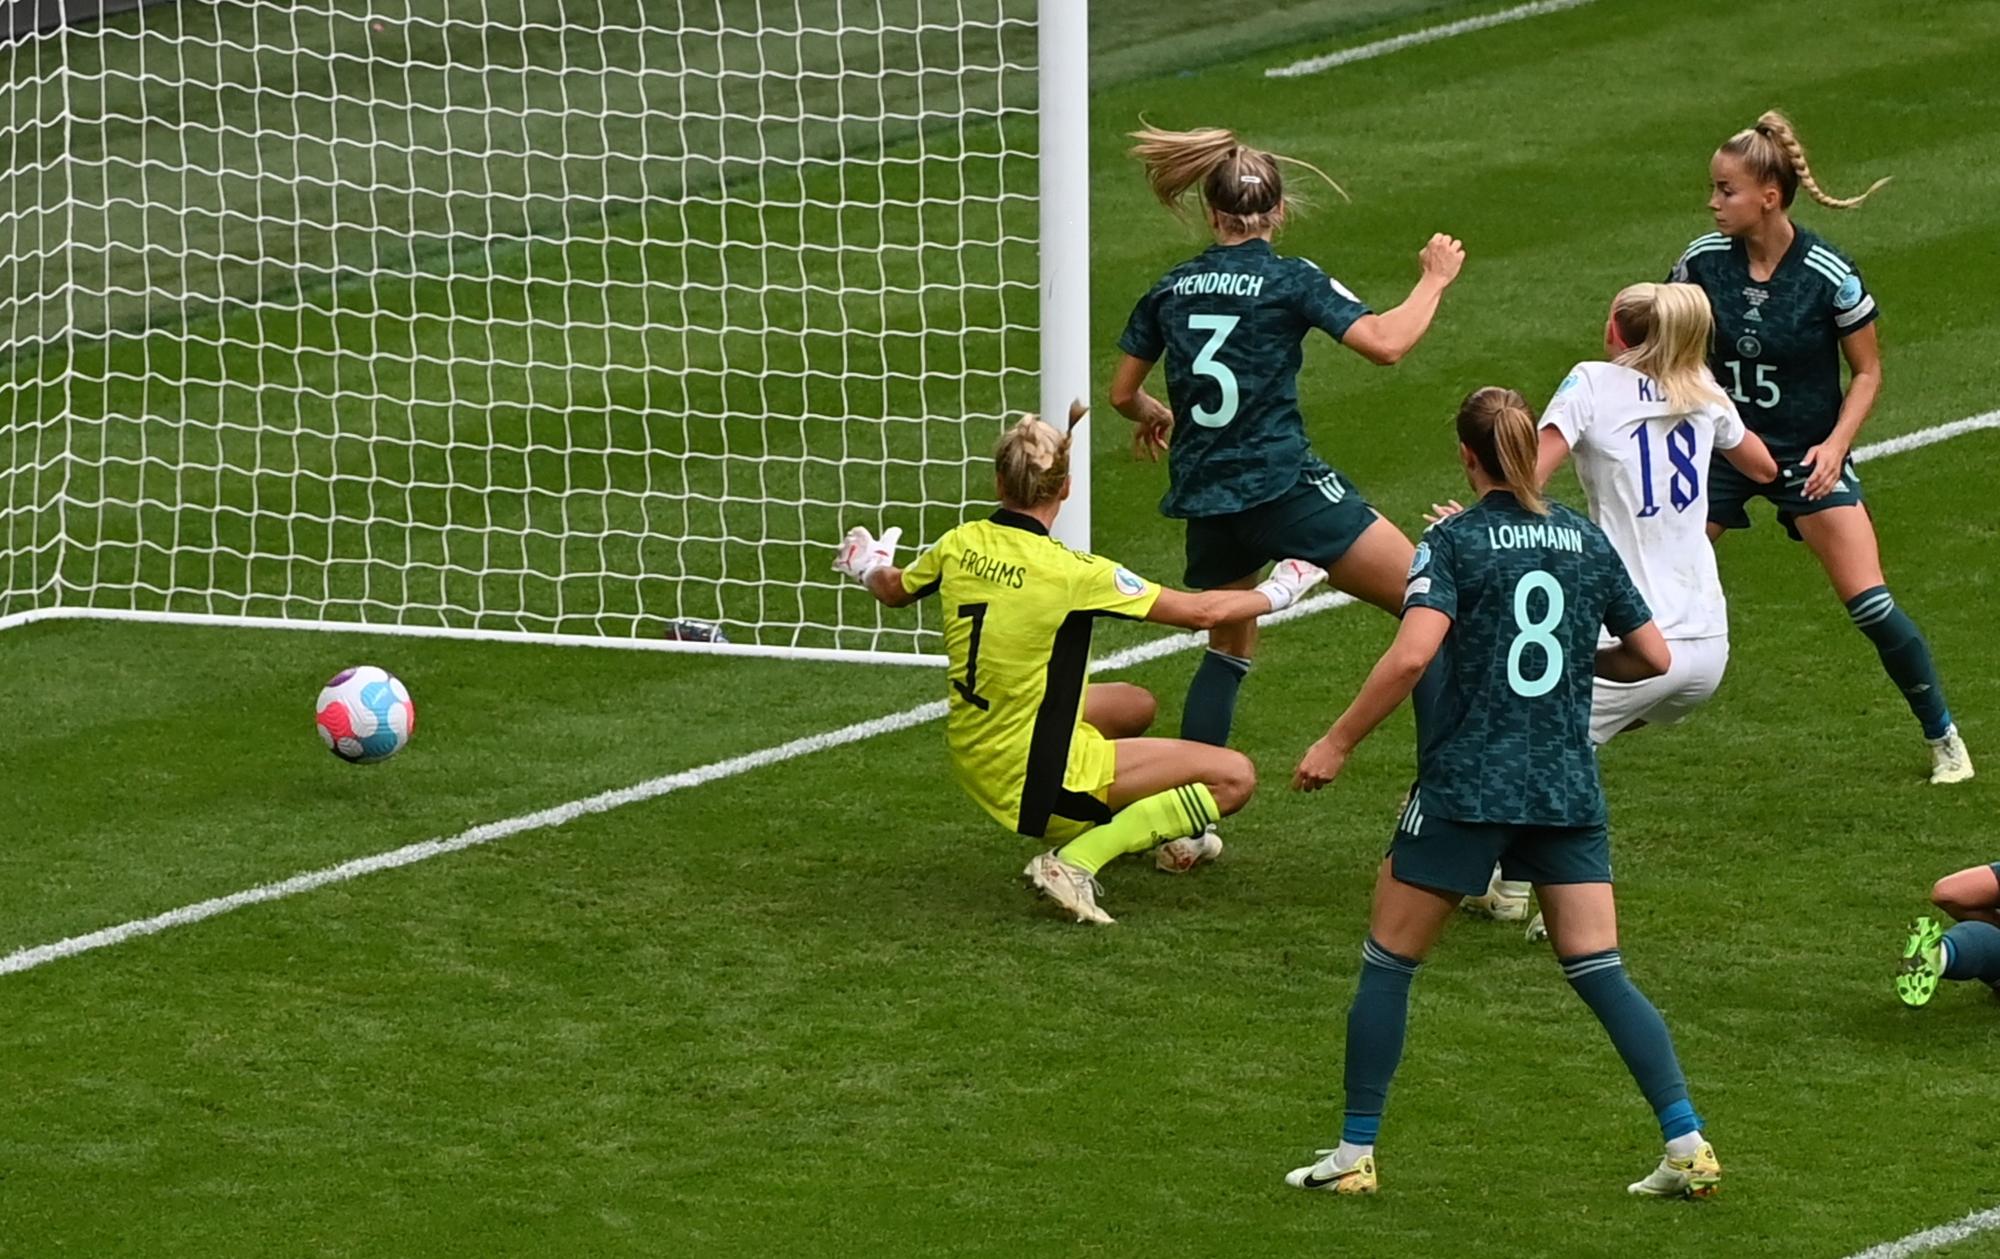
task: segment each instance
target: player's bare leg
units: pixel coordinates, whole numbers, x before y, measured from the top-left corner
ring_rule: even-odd
[[[1090,683],[1085,692],[1082,719],[1110,740],[1121,740],[1142,736],[1151,726],[1157,714],[1157,702],[1149,691],[1134,683]]]
[[[1246,803],[1255,787],[1255,770],[1248,758],[1232,750],[1183,740],[1151,739],[1128,739],[1117,741],[1117,777],[1109,791],[1112,808],[1196,781],[1208,787],[1222,816],[1233,814]],[[1193,835],[1172,838],[1155,849],[1156,868],[1169,873],[1183,873],[1204,862],[1214,861],[1223,850],[1223,842],[1212,825]]]
[[[1333,564],[1328,566],[1328,584],[1394,615],[1400,616],[1415,548],[1401,530],[1378,514],[1376,519]]]
[[[1956,921],[1978,921],[2000,926],[2000,877],[1990,865],[1980,865],[1946,876],[1935,883],[1931,895],[1933,903]]]
[[[1143,799],[1180,786],[1201,783],[1209,789],[1222,816],[1228,816],[1242,809],[1256,789],[1255,767],[1247,756],[1231,749],[1177,739],[1153,738],[1126,738],[1115,741],[1116,764],[1115,777],[1108,791],[1108,802],[1114,811]]]
[[[1096,873],[1115,857],[1192,839],[1198,846],[1188,864],[1201,859],[1210,846],[1219,853],[1221,843],[1204,832],[1220,817],[1241,809],[1255,790],[1255,768],[1244,754],[1210,745],[1170,739],[1136,738],[1113,741],[1116,775],[1105,796],[1115,816],[1059,848],[1032,859],[1024,873],[1042,891],[1082,922],[1109,924],[1114,920],[1097,905]]]
[[[1369,930],[1370,936],[1385,949],[1418,962],[1426,958],[1440,937],[1460,898],[1459,894],[1402,882],[1394,877],[1392,860],[1386,858],[1380,863],[1372,897]]]

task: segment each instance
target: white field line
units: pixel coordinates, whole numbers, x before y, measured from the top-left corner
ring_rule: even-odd
[[[1318,73],[1341,66],[1386,55],[1408,48],[1538,16],[1583,6],[1596,0],[1535,0],[1505,10],[1430,27],[1366,44],[1306,59],[1284,66],[1266,68],[1265,77],[1295,77]]]
[[[54,605],[0,617],[0,631],[45,621],[105,621],[239,629],[266,629],[470,641],[497,642],[601,649],[815,660],[937,667],[949,662],[943,654],[731,643],[718,644],[656,639],[600,637],[583,634],[500,630],[264,616],[249,616]]]
[[[397,868],[532,831],[561,826],[589,815],[602,813],[826,750],[941,719],[947,710],[944,701],[933,701],[898,712],[537,811],[476,826],[452,836],[434,838],[184,906],[149,917],[0,956],[0,976],[28,970],[47,963],[204,920],[251,905],[281,899],[384,870]],[[1136,645],[1094,662],[1093,672],[1114,671],[1201,646],[1206,637],[1182,632]],[[1350,595],[1334,592],[1318,594],[1263,620],[1267,625],[1297,619],[1356,602]]]
[[[1958,437],[1970,432],[2000,428],[2000,409],[1924,429],[1856,448],[1851,457],[1858,463],[1875,458],[1902,453]]]
[[[829,749],[934,721],[945,715],[945,703],[938,701],[534,812],[487,823],[451,836],[430,839],[95,931],[0,956],[0,975],[25,971],[51,962],[200,921],[250,905],[283,898],[529,832],[563,825],[588,815],[602,813]],[[1992,411],[1858,448],[1853,456],[1857,462],[1915,449],[1983,429],[2000,428],[2000,411]],[[1172,634],[1116,652],[1095,663],[1094,672],[1111,672],[1202,646],[1205,638],[1196,634]],[[1296,620],[1357,602],[1345,593],[1321,593],[1264,619],[1266,625]]]
[[[1956,1221],[1918,1232],[1892,1242],[1883,1243],[1852,1255],[1847,1259],[1903,1259],[1958,1242],[1988,1231],[2000,1229],[2000,1206],[1970,1213]]]

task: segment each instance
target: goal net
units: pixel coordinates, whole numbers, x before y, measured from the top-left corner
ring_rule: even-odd
[[[1039,407],[1036,0],[270,0],[167,4],[7,44],[6,189],[0,200],[0,346],[8,371],[0,445],[0,624],[50,615],[140,615],[658,646],[687,621],[710,623],[739,648],[917,659],[937,649],[933,613],[887,615],[828,570],[844,527],[898,525],[922,544],[991,498],[989,451],[1007,416]]]

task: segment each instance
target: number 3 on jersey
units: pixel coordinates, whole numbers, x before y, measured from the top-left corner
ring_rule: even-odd
[[[1236,416],[1239,405],[1239,389],[1237,379],[1232,370],[1214,358],[1240,321],[1240,316],[1206,315],[1189,315],[1188,323],[1189,330],[1210,332],[1211,336],[1191,364],[1191,371],[1215,379],[1220,389],[1220,405],[1212,410],[1198,405],[1192,409],[1192,419],[1201,426],[1215,428],[1227,426]]]
[[[1561,622],[1565,609],[1565,594],[1557,580],[1548,571],[1536,570],[1524,575],[1516,585],[1513,598],[1513,610],[1518,632],[1509,649],[1507,659],[1508,684],[1515,693],[1525,698],[1537,698],[1552,691],[1560,680],[1564,665],[1564,654],[1561,643],[1553,636],[1553,631]],[[1539,647],[1544,655],[1544,667],[1538,676],[1529,679],[1522,672],[1523,655],[1529,646]],[[1545,598],[1544,615],[1539,619],[1530,619],[1530,597],[1539,590]]]

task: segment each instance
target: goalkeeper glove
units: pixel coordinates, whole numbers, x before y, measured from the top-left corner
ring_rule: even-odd
[[[1266,596],[1270,602],[1272,611],[1282,610],[1294,603],[1303,593],[1327,577],[1326,570],[1302,560],[1287,559],[1278,563],[1266,580],[1255,587],[1256,591]]]
[[[833,566],[835,570],[852,577],[866,587],[869,583],[870,576],[876,569],[893,564],[901,532],[900,527],[890,527],[878,540],[864,526],[856,526],[849,530],[838,552]]]

